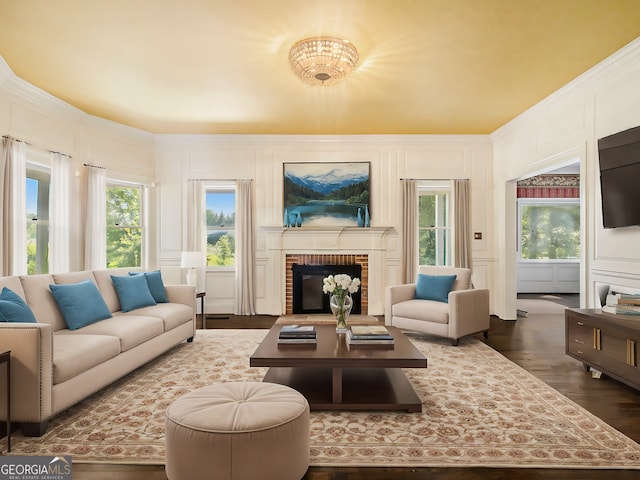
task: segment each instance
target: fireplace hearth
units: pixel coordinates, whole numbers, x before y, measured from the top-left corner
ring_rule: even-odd
[[[323,279],[329,275],[344,274],[362,279],[362,268],[360,264],[344,265],[321,265],[293,264],[291,267],[293,276],[292,281],[292,314],[331,313],[329,302],[329,295],[323,292]],[[352,294],[353,303],[352,314],[361,314],[361,299],[362,289],[359,289],[357,293]]]

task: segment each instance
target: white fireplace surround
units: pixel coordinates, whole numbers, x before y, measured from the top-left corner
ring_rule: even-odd
[[[395,230],[391,227],[371,227],[367,228],[349,227],[328,227],[324,228],[314,227],[261,227],[264,243],[258,247],[258,263],[263,265],[262,274],[268,277],[268,281],[262,283],[267,289],[263,298],[265,304],[263,309],[273,315],[283,315],[286,311],[286,254],[366,254],[368,258],[368,315],[384,315],[384,293],[387,264],[387,251],[391,251],[389,240]]]

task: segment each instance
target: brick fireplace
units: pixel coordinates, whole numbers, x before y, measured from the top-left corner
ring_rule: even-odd
[[[285,271],[286,314],[292,314],[293,310],[293,272],[292,267],[294,264],[303,265],[359,265],[361,268],[361,310],[362,314],[367,314],[368,310],[368,287],[369,285],[368,276],[369,263],[367,254],[286,254],[285,259],[286,264]]]

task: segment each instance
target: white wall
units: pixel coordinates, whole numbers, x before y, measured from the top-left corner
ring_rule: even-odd
[[[370,277],[375,276],[369,292],[369,314],[383,315],[384,286],[401,281],[401,201],[400,178],[437,179],[470,178],[472,193],[472,231],[484,233],[482,240],[473,240],[474,281],[476,285],[489,287],[492,282],[491,266],[494,261],[492,249],[492,149],[488,136],[399,136],[389,135],[359,136],[185,135],[159,135],[157,139],[156,166],[158,182],[158,259],[161,264],[178,264],[180,251],[186,243],[186,181],[191,178],[212,179],[230,179],[251,178],[255,180],[257,231],[258,313],[279,315],[284,312],[284,299],[281,255],[273,252],[282,248],[273,246],[273,228],[282,227],[283,201],[283,162],[371,162],[371,227],[386,228],[383,252],[378,253]],[[207,312],[220,311],[221,305],[229,305],[229,276],[210,274],[207,281]],[[368,242],[370,235],[363,228],[363,244]],[[296,232],[289,232],[287,242],[296,242],[290,238]],[[314,248],[322,250],[328,248],[325,244]]]
[[[496,269],[494,297],[498,315],[504,319],[516,319],[515,264],[515,179],[552,169],[578,158],[581,163],[582,248],[581,271],[581,304],[586,307],[599,306],[596,287],[600,283],[624,286],[640,292],[640,227],[606,230],[602,227],[597,148],[597,139],[616,132],[640,125],[640,38],[633,42],[492,134],[494,152],[495,214],[497,231],[503,232],[495,245],[500,253]]]

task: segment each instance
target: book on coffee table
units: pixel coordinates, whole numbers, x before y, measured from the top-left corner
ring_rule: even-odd
[[[315,345],[317,342],[316,338],[278,338],[278,344],[281,345],[287,344],[285,345]]]
[[[281,327],[278,338],[278,344],[316,344],[316,331],[314,325],[286,325]]]
[[[311,325],[286,325],[281,327],[279,335],[279,338],[315,338],[316,336],[315,326]]]
[[[349,345],[354,346],[393,346],[394,342],[394,338],[384,326],[368,326],[352,326],[347,332],[346,338]]]
[[[393,336],[389,332],[385,326],[379,325],[353,325],[348,332],[349,336],[354,340],[393,340]]]

